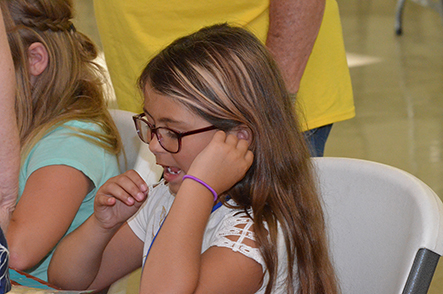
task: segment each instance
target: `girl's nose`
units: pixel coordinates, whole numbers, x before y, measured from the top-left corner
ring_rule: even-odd
[[[150,140],[149,147],[150,151],[154,154],[162,152],[166,152],[160,144],[157,136],[153,134],[152,137],[151,142]]]

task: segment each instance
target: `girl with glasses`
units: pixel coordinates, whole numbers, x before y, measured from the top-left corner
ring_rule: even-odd
[[[54,248],[63,236],[75,229],[92,214],[94,198],[98,188],[109,178],[119,173],[118,163],[116,155],[120,152],[121,144],[117,130],[108,112],[102,88],[104,79],[99,68],[93,61],[98,55],[93,43],[84,35],[76,30],[71,21],[73,16],[73,3],[67,0],[1,0],[0,4],[14,63],[17,86],[15,101],[16,113],[20,139],[21,163],[19,178],[19,199],[7,232],[7,237],[10,253],[10,267],[23,270],[43,280],[47,280],[47,270]]]
[[[250,33],[243,29],[224,24],[208,27],[174,42],[152,59],[141,74],[139,85],[145,97],[143,114],[134,117],[137,132],[156,157],[157,163],[164,168],[164,180],[149,189],[136,172],[130,171],[111,179],[99,189],[95,202],[95,212],[83,225],[64,239],[57,249],[49,269],[50,282],[66,289],[103,289],[119,278],[142,266],[140,293],[337,293],[335,277],[328,253],[322,210],[315,187],[309,153],[295,117],[289,96],[277,67],[264,46]]]

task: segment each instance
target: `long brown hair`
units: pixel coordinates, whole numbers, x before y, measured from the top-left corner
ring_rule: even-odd
[[[227,193],[244,210],[252,208],[256,239],[270,275],[270,279],[265,292],[270,294],[276,280],[278,263],[277,246],[278,226],[283,232],[287,254],[288,268],[287,285],[288,293],[293,293],[299,283],[299,293],[338,293],[334,271],[329,258],[322,207],[315,186],[310,157],[287,91],[280,73],[269,53],[255,36],[241,28],[221,24],[205,28],[195,33],[175,41],[150,61],[139,79],[139,86],[143,91],[148,84],[160,94],[166,95],[184,104],[197,114],[218,128],[227,131],[241,125],[247,126],[253,133],[253,141],[250,147],[254,154],[254,161],[246,176]]]
[[[122,147],[117,129],[107,109],[103,88],[104,78],[101,67],[93,62],[97,55],[97,50],[92,41],[85,35],[76,31],[71,21],[73,14],[72,2],[67,0],[0,0],[15,68],[17,82],[16,105],[16,110],[22,149],[22,160],[27,155],[35,144],[49,131],[69,120],[80,120],[88,122],[93,122],[100,126],[103,132],[97,132],[75,128],[77,135],[102,147],[111,153],[118,154]],[[39,41],[44,45],[48,53],[48,66],[38,77],[35,82],[31,84],[28,60],[28,49],[31,44]]]

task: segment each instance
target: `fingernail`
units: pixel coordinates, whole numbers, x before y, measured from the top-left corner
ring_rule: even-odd
[[[139,201],[143,200],[144,196],[144,194],[140,192],[138,193],[137,193],[136,197],[138,201]]]

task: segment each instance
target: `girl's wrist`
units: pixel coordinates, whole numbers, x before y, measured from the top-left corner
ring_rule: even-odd
[[[218,197],[218,195],[216,191],[208,184],[202,180],[197,177],[190,175],[185,175],[183,178],[183,180],[187,179],[192,180],[198,183],[203,186],[212,193],[214,201],[215,202],[217,201]]]
[[[96,232],[104,235],[108,235],[108,234],[112,235],[122,226],[124,222],[122,223],[117,223],[113,225],[107,225],[102,222],[97,216],[95,212],[94,212],[91,217],[92,225],[96,228],[95,230]]]

